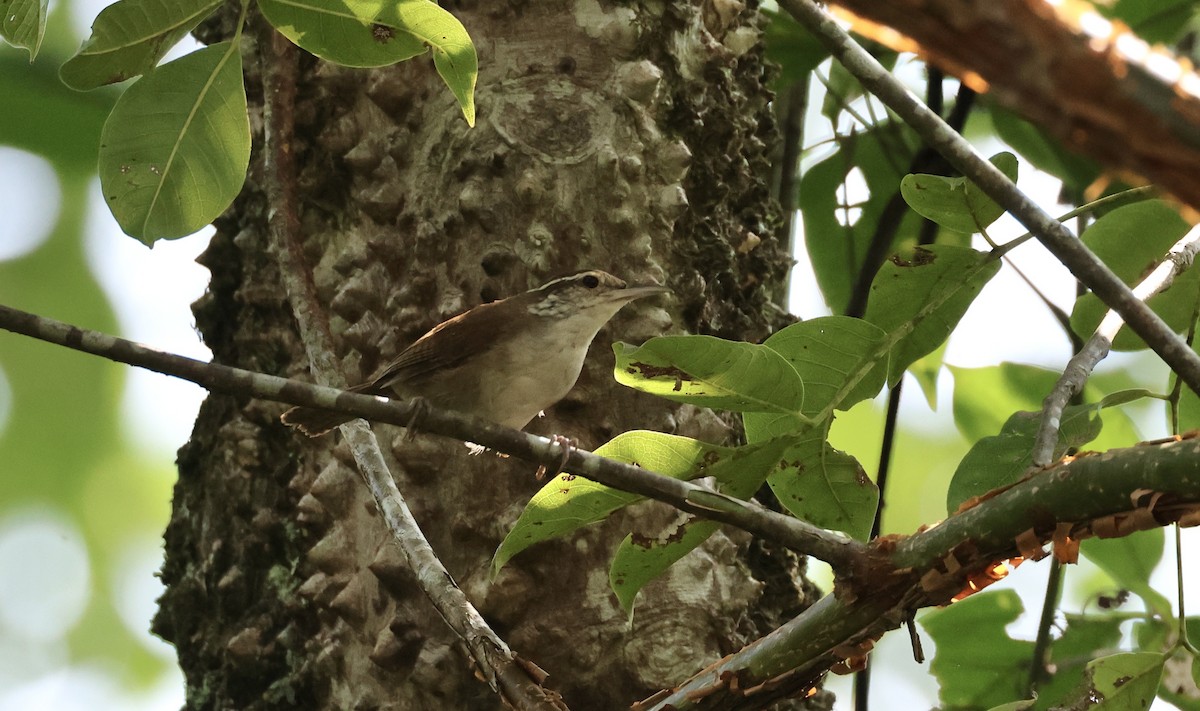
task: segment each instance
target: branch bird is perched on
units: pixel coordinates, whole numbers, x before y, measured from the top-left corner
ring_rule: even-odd
[[[421,397],[438,406],[481,417],[498,424],[519,429],[567,394],[576,382],[590,344],[602,326],[632,300],[669,291],[659,285],[627,286],[624,280],[594,269],[551,281],[542,286],[513,297],[475,307],[436,326],[400,354],[372,380],[348,389],[352,392],[403,398]],[[354,417],[327,410],[298,407],[285,412],[280,420],[312,437],[322,435]]]

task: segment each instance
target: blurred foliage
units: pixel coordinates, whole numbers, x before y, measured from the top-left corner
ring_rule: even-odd
[[[27,650],[28,674],[49,672],[35,661],[47,654],[65,664],[94,664],[133,689],[157,681],[168,667],[119,617],[121,576],[128,573],[129,551],[158,545],[169,513],[170,488],[174,475],[171,462],[147,458],[121,438],[119,408],[126,372],[124,366],[0,331],[0,369],[12,393],[8,417],[0,433],[0,523],[27,512],[46,509],[69,519],[79,530],[87,547],[91,588],[85,613],[64,640],[32,641],[0,625],[0,647]],[[110,90],[81,95],[64,87],[56,70],[80,41],[67,27],[68,4],[60,2],[51,17],[42,52],[31,66],[26,52],[0,43],[0,144],[30,152],[52,163],[62,192],[61,208],[48,239],[32,252],[0,263],[0,303],[107,332],[118,332],[114,311],[84,259],[85,212],[94,192],[97,145],[101,126],[118,92]],[[6,682],[23,681],[21,663],[9,663],[4,673]],[[6,216],[0,213],[0,235],[4,234]]]

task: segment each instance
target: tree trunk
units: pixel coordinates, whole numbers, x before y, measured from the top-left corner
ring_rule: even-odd
[[[470,130],[426,57],[373,71],[343,69],[304,57],[295,111],[304,247],[346,378],[357,383],[434,324],[482,302],[505,297],[580,268],[601,268],[628,280],[666,282],[675,294],[629,306],[601,332],[574,392],[528,429],[569,435],[589,450],[627,429],[646,428],[720,441],[731,435],[719,418],[620,388],[612,380],[610,343],[687,330],[758,341],[771,331],[788,258],[778,247],[768,192],[771,125],[756,10],[734,3],[615,5],[583,1],[572,4],[464,4],[456,9],[479,49],[478,125]],[[496,709],[501,702],[472,672],[463,649],[418,590],[337,433],[309,442],[279,424],[280,404],[213,396],[203,406],[192,440],[181,450],[173,516],[166,534],[165,592],[154,630],[176,645],[188,685],[188,708]],[[607,564],[614,546],[631,529],[652,532],[675,516],[658,505],[643,505],[569,538],[525,551],[490,582],[489,558],[538,484],[531,465],[486,454],[474,458],[458,443],[376,426],[398,483],[432,544],[462,588],[513,650],[551,672],[548,682],[574,710],[619,708],[681,680],[807,605],[799,560],[749,543],[745,536],[719,534],[642,593],[630,627],[608,588]],[[214,273],[210,291],[195,307],[197,323],[218,362],[303,379],[311,378],[266,237],[262,161],[255,159],[245,193],[222,222],[202,262]],[[253,115],[261,103],[256,56],[246,60]]]

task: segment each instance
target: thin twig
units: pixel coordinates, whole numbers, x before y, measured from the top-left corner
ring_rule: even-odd
[[[1048,669],[1050,646],[1050,631],[1060,602],[1064,568],[1057,557],[1053,557],[1050,564],[1045,593],[1031,660],[1028,680],[1023,698],[1033,698],[1038,688],[1050,675]]]
[[[1124,323],[1119,314],[1109,310],[1094,333],[1077,354],[1070,359],[1061,376],[1043,402],[1042,419],[1034,444],[1032,465],[1040,467],[1048,465],[1052,461],[1059,434],[1062,414],[1069,400],[1080,392],[1097,363],[1107,355],[1114,339]],[[1200,247],[1200,225],[1193,228],[1173,246],[1166,256],[1152,272],[1134,288],[1132,294],[1145,301],[1169,287],[1177,275],[1190,268]]]
[[[1200,393],[1200,358],[1104,264],[1063,225],[1045,212],[1023,193],[998,169],[977,153],[969,143],[931,112],[844,31],[836,22],[811,0],[779,0],[779,5],[816,36],[863,85],[899,116],[964,175],[1026,227],[1050,252],[1107,305],[1118,313],[1129,325],[1184,381],[1195,392]]]
[[[403,553],[421,589],[445,621],[466,646],[486,683],[514,709],[565,711],[567,707],[556,693],[545,690],[529,675],[505,642],[493,631],[452,578],[419,527],[384,460],[377,439],[367,423],[358,419],[342,425],[342,432],[387,527]],[[297,49],[265,22],[260,22],[258,40],[264,81],[265,187],[271,206],[267,224],[271,242],[314,376],[321,382],[342,386],[346,383],[336,364],[328,323],[319,304],[309,268],[303,256],[295,181],[295,166],[293,146],[293,109],[296,89]]]
[[[410,424],[415,409],[411,401],[358,394],[170,354],[100,332],[85,329],[0,305],[0,329],[6,330],[197,383],[208,390],[241,398],[250,397],[346,413],[373,421],[403,426]],[[746,501],[721,494],[707,487],[657,474],[645,469],[604,458],[571,446],[564,469],[601,484],[664,502],[684,511],[733,526],[829,563],[840,574],[870,563],[873,557],[864,544]],[[563,464],[563,446],[549,439],[502,426],[461,413],[432,407],[422,413],[421,432],[476,443],[535,464],[556,468]]]

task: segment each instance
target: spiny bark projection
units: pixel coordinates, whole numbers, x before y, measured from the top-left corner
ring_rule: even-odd
[[[772,131],[755,9],[731,5],[607,6],[582,0],[570,5],[488,5],[454,8],[480,49],[479,125],[469,130],[426,58],[375,71],[350,71],[305,58],[295,110],[304,246],[347,380],[357,383],[435,323],[484,301],[505,297],[577,268],[601,268],[630,280],[668,282],[676,295],[628,306],[598,337],[576,389],[530,430],[568,434],[589,449],[628,429],[647,428],[721,441],[729,433],[716,417],[618,388],[611,380],[611,344],[685,329],[759,340],[775,325],[767,301],[789,265],[773,234],[777,219],[769,204],[767,156]],[[278,708],[495,709],[500,701],[473,676],[462,651],[413,582],[337,434],[307,442],[277,423],[280,405],[213,397],[206,404],[181,460],[163,578],[167,586],[155,630],[177,645],[188,682],[188,708]],[[748,537],[720,534],[642,593],[631,630],[608,588],[607,559],[625,531],[675,520],[662,507],[646,505],[570,538],[526,551],[489,583],[490,555],[536,487],[531,466],[487,455],[471,458],[460,445],[377,427],[401,489],[454,578],[512,647],[550,672],[549,684],[576,710],[617,708],[682,679],[794,613],[807,596],[796,557],[760,548],[747,558]],[[262,162],[256,161],[247,191],[224,219],[203,261],[214,273],[210,293],[196,305],[197,322],[217,361],[297,378],[311,377],[265,241]]]

